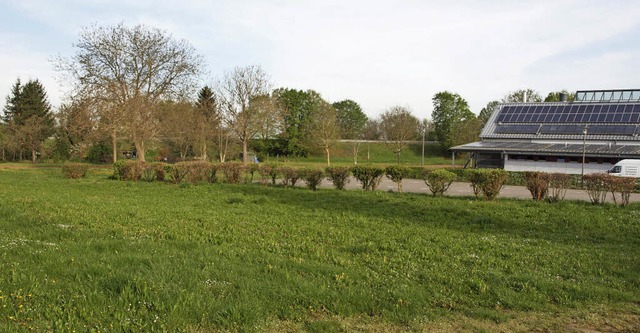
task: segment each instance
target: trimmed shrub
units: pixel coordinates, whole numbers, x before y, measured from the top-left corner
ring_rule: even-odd
[[[363,166],[359,165],[354,167],[353,167],[351,171],[353,175],[362,185],[363,190],[368,190],[372,191],[376,189],[385,173],[385,171],[383,168],[367,165],[369,166]]]
[[[148,182],[153,182],[156,178],[156,172],[151,164],[144,164],[142,168],[141,179]]]
[[[191,161],[187,162],[179,162],[184,164],[188,170],[185,178],[187,182],[194,184],[204,182],[209,182],[210,179],[211,163],[207,161]]]
[[[307,185],[307,187],[313,191],[316,191],[318,186],[322,181],[324,177],[324,173],[322,169],[308,168],[304,168],[299,170],[299,171],[301,177]]]
[[[605,202],[607,193],[610,189],[610,184],[609,175],[605,173],[593,173],[582,176],[584,187],[590,199],[593,204],[600,204]]]
[[[471,169],[466,172],[467,180],[471,181],[471,186],[477,198],[481,192],[486,200],[493,200],[498,196],[502,188],[506,183],[509,177],[509,173],[507,171],[500,169]]]
[[[215,183],[217,183],[218,179],[217,176],[217,172],[220,167],[220,165],[218,164],[210,163],[207,175],[207,181],[212,184]]]
[[[114,173],[112,178],[119,180],[130,180],[137,181],[141,179],[145,164],[146,163],[138,161],[130,160],[125,160],[123,161],[116,161],[113,165]]]
[[[385,173],[386,177],[392,181],[397,184],[397,188],[398,192],[403,192],[402,184],[402,180],[408,177],[412,174],[412,170],[408,167],[399,165],[392,165],[385,168]]]
[[[542,172],[524,172],[524,177],[526,181],[526,187],[530,192],[534,200],[539,201],[543,200],[547,195],[549,188],[549,174]]]
[[[81,163],[64,163],[62,166],[62,172],[66,179],[67,178],[76,179],[85,177],[89,166],[87,164]]]
[[[248,165],[245,168],[247,175],[248,173],[249,179],[245,179],[245,181],[249,183],[253,183],[254,177],[261,167],[261,166],[262,165],[253,163]]]
[[[269,181],[271,173],[272,173],[273,166],[269,164],[261,164],[257,169],[257,171],[260,176],[260,184],[265,185],[267,185]]]
[[[289,186],[294,187],[299,179],[300,179],[300,175],[298,171],[298,170],[288,167],[282,167],[278,169],[280,170],[279,171],[283,176],[283,185],[285,186]]]
[[[433,196],[442,195],[446,192],[452,183],[457,179],[457,175],[451,172],[444,169],[436,169],[438,170],[429,171],[425,170],[424,178],[423,178],[426,184],[432,193]]]
[[[350,167],[343,167],[337,166],[339,167],[328,167],[325,169],[328,179],[333,183],[334,187],[338,190],[343,190],[349,181],[350,171]]]
[[[574,178],[574,176],[568,174],[560,173],[550,173],[549,176],[549,190],[547,198],[549,202],[557,202],[563,200],[566,194],[568,188],[572,186]]]
[[[620,177],[608,175],[610,191],[612,195],[614,203],[619,205],[623,207],[629,204],[630,194],[635,191],[636,187],[636,178]],[[616,193],[620,193],[620,199],[619,202]]]
[[[113,179],[120,180],[124,180],[126,176],[127,170],[126,160],[121,160],[113,163]]]
[[[180,184],[190,171],[190,166],[189,168],[188,162],[179,162],[172,165],[167,165],[165,169],[167,173],[173,182],[177,184]]]
[[[244,170],[244,165],[241,163],[231,162],[227,162],[229,163],[224,163],[220,164],[220,169],[225,177],[225,182],[235,184],[240,183],[241,178]]]

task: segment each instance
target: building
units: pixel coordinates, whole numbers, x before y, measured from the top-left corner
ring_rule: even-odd
[[[606,171],[621,159],[640,159],[640,90],[605,90],[601,91],[577,91],[574,102],[567,102],[565,95],[562,102],[544,103],[506,103],[497,106],[481,133],[481,141],[453,147],[452,152],[469,152],[468,166],[482,168],[503,168],[508,171],[532,171],[559,172],[573,174],[583,174]]]

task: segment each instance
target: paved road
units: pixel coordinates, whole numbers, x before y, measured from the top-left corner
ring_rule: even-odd
[[[509,185],[503,187],[500,193],[499,197],[506,198],[510,198],[531,199],[531,193],[523,186],[513,186]],[[445,194],[451,196],[473,196],[473,192],[469,183],[459,182],[454,182]],[[423,180],[407,179],[403,181],[403,189],[405,192],[420,193],[431,193],[425,184]],[[565,200],[579,200],[590,201],[590,200],[585,190],[567,190]],[[397,191],[397,185],[384,177],[377,190],[390,191]],[[346,189],[360,189],[360,183],[356,180],[352,178]],[[630,199],[631,202],[640,202],[640,193],[632,193]],[[331,182],[325,179],[320,186],[322,188],[333,188]],[[611,194],[607,194],[607,202],[613,202]],[[299,183],[304,186],[303,182]]]

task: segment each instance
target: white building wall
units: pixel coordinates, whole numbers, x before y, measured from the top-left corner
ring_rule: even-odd
[[[578,162],[552,162],[542,161],[520,160],[505,160],[504,169],[508,171],[536,171],[554,173],[581,174],[582,163]],[[590,163],[584,163],[584,174],[601,172],[605,172],[613,166],[612,164],[602,163],[604,164]]]

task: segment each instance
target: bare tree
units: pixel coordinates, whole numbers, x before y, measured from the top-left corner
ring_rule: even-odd
[[[229,129],[242,146],[243,163],[247,164],[248,152],[248,146],[249,140],[259,133],[261,120],[260,108],[251,108],[250,103],[252,99],[258,96],[266,94],[270,89],[270,83],[267,74],[258,66],[248,66],[246,67],[236,67],[231,72],[227,72],[218,84],[217,88],[221,106],[224,110],[225,116],[225,121]]]
[[[78,42],[73,45],[78,51],[72,58],[59,58],[55,60],[56,69],[68,75],[76,85],[73,94],[84,93],[94,96],[96,101],[104,102],[103,111],[109,110],[124,115],[121,119],[112,113],[110,129],[117,134],[117,128],[125,128],[135,146],[138,158],[144,162],[147,145],[155,139],[158,133],[157,104],[160,100],[186,96],[194,90],[197,78],[203,69],[202,59],[188,42],[181,40],[177,41],[161,30],[140,25],[129,28],[122,23],[115,26],[93,26],[83,29]]]
[[[400,154],[402,150],[406,145],[407,141],[415,139],[419,124],[419,120],[411,114],[411,112],[407,107],[395,106],[384,112],[381,116],[380,126],[384,139],[392,148],[397,157],[397,163],[400,164]]]
[[[181,102],[167,101],[159,103],[159,108],[162,131],[167,141],[173,144],[178,151],[182,160],[186,159],[188,153],[195,146],[199,139],[200,132],[198,126],[204,120],[202,115],[197,112],[192,104],[184,101]]]
[[[312,110],[308,128],[307,127],[308,134],[307,136],[310,141],[310,146],[320,147],[324,151],[327,161],[327,166],[330,166],[330,151],[340,137],[340,128],[337,121],[335,108],[326,102],[322,101],[315,107]]]

